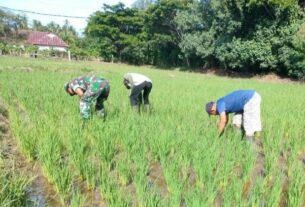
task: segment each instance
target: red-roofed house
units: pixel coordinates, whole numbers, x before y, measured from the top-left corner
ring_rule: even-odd
[[[69,45],[62,40],[61,38],[54,34],[49,32],[29,31],[27,31],[27,38],[26,43],[29,44],[37,46],[39,50],[51,50],[51,49],[60,51],[65,52],[67,52]]]

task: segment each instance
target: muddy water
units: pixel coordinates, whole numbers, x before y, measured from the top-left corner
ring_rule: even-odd
[[[32,171],[31,173],[35,176],[32,182],[28,187],[26,190],[27,198],[27,207],[40,207],[53,206],[51,207],[63,206],[63,205],[60,201],[59,197],[56,192],[53,185],[50,184],[47,179],[43,176],[41,168],[40,168],[37,164],[32,167]]]
[[[79,179],[77,180],[75,180],[73,184],[73,188],[79,189],[81,193],[81,194],[86,196],[86,202],[85,206],[88,207],[103,207],[107,206],[105,201],[104,200],[100,191],[101,190],[95,189],[89,189],[87,186],[87,182]]]
[[[102,197],[101,192],[98,190],[93,190],[95,191],[90,191],[83,193],[86,195],[87,199],[87,205],[85,206],[92,207],[105,207],[107,206],[106,203]]]
[[[169,193],[168,191],[166,182],[164,176],[162,168],[160,164],[161,163],[153,162],[151,163],[150,163],[148,176],[149,184],[156,187],[158,190],[159,188],[160,196],[163,197],[167,197]]]

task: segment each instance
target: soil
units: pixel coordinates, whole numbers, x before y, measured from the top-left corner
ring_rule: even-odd
[[[80,179],[76,180],[75,180],[73,184],[74,187],[80,190],[81,194],[86,196],[86,202],[84,207],[103,207],[107,206],[102,196],[101,192],[97,189],[89,189],[87,186],[86,182]]]
[[[214,200],[214,207],[219,207],[223,206],[223,197],[221,192],[218,192]]]
[[[247,72],[238,72],[216,68],[212,68],[208,69],[203,69],[198,72],[210,75],[214,75],[223,77],[238,78],[251,78],[256,79],[259,81],[265,82],[282,83],[293,83],[295,84],[304,83],[304,81],[299,81],[288,78],[281,77],[278,75],[274,73],[265,74],[261,75],[252,74]]]
[[[166,180],[165,180],[161,164],[158,162],[151,162],[149,168],[148,177],[149,183],[153,186],[154,186],[158,189],[159,189],[160,196],[163,198],[167,197],[169,193],[167,187]]]
[[[54,206],[58,207],[63,206],[54,188],[43,175],[42,171],[38,163],[32,162],[27,161],[21,152],[16,141],[13,137],[10,129],[8,112],[1,98],[0,99],[0,151],[1,155],[4,159],[5,167],[8,169],[13,169],[17,171],[21,172],[31,178],[32,180],[26,189],[26,194],[27,206],[34,206],[38,207],[47,206]]]
[[[289,182],[288,171],[288,167],[287,156],[289,156],[288,153],[281,152],[278,159],[278,165],[283,174],[282,175],[282,187],[281,198],[279,203],[279,207],[284,207],[288,206],[288,198]]]
[[[33,204],[29,206],[41,207],[48,206],[64,206],[60,200],[58,195],[53,185],[48,182],[47,178],[43,175],[41,167],[38,164],[34,163],[27,163],[28,167],[28,173],[32,175],[33,176],[35,176],[30,186],[28,186],[27,191],[27,195],[28,203],[32,203]]]
[[[132,200],[135,201],[137,200],[136,191],[135,184],[134,186],[133,182],[132,182],[125,187],[126,192],[130,193],[128,194],[131,195]]]
[[[299,160],[303,162],[304,165],[305,163],[305,152],[304,152],[300,154],[298,158],[299,158]]]
[[[182,198],[181,197],[180,207],[185,207],[187,206],[186,203],[184,196],[184,194],[188,192],[189,190],[193,189],[194,185],[196,184],[196,180],[197,180],[196,174],[192,166],[190,165],[187,169],[187,171],[185,177],[184,177],[182,168],[180,171],[180,179],[183,180],[184,184],[184,188],[183,192],[181,196]]]
[[[258,139],[257,138],[253,144],[252,142],[252,146],[256,154],[256,160],[253,168],[249,178],[244,184],[243,189],[242,196],[245,200],[246,199],[248,198],[252,187],[257,177],[261,176],[265,176],[265,172],[264,165],[265,157],[262,142]]]
[[[194,169],[191,167],[189,167],[188,176],[188,182],[191,187],[195,185],[197,179],[196,176]]]

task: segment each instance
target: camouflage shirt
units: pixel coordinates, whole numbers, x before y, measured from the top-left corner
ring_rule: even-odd
[[[79,88],[83,91],[84,95],[81,97],[80,102],[80,111],[82,115],[82,117],[86,119],[90,117],[90,111],[91,113],[90,105],[93,101],[97,101],[96,105],[103,105],[103,101],[107,99],[109,94],[110,87],[109,85],[109,81],[103,78],[94,76],[81,76],[72,80],[68,83],[68,87],[72,89],[74,91],[78,88]]]
[[[105,87],[108,83],[109,82],[105,79],[100,77],[92,76],[81,76],[79,77],[74,79],[69,82],[69,87],[74,91],[78,88],[80,88],[83,92],[87,91],[90,87],[95,86],[93,87],[97,89],[99,88],[101,89]]]

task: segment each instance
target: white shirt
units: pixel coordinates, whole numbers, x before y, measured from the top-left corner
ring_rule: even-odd
[[[132,87],[137,86],[146,81],[152,83],[152,81],[146,76],[141,74],[135,73],[127,73],[124,75],[124,79],[125,79],[130,83],[128,84],[132,89]]]

